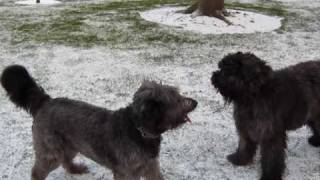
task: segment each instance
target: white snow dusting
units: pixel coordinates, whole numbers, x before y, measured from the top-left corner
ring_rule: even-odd
[[[54,6],[45,6],[36,12],[33,7],[16,5],[14,0],[0,0],[0,73],[8,65],[17,64],[24,65],[41,86],[53,97],[68,97],[111,109],[115,109],[125,106],[132,101],[133,94],[139,86],[143,79],[150,79],[179,87],[182,93],[195,99],[199,102],[197,109],[190,116],[192,122],[184,125],[179,129],[164,134],[160,155],[161,170],[166,180],[259,180],[260,173],[259,152],[251,165],[243,167],[235,167],[226,160],[226,156],[236,150],[237,144],[237,136],[232,115],[232,106],[225,106],[222,97],[214,89],[210,83],[210,75],[217,67],[218,61],[228,53],[239,51],[251,51],[264,60],[275,69],[277,69],[301,62],[320,59],[320,18],[320,0],[284,0],[289,10],[301,13],[301,18],[289,19],[286,27],[290,27],[291,31],[244,34],[205,35],[198,33],[190,33],[193,37],[200,38],[201,42],[191,43],[158,42],[130,47],[120,44],[121,48],[116,48],[99,45],[91,47],[73,47],[60,44],[42,43],[31,41],[27,41],[23,43],[12,44],[10,40],[13,34],[3,19],[11,19],[13,24],[15,20],[23,16],[30,16],[30,21],[44,22],[66,7]],[[32,143],[32,118],[24,111],[15,107],[6,96],[4,90],[0,86],[0,180],[26,180],[30,179],[31,170],[34,163],[34,153]],[[288,133],[287,167],[284,176],[284,180],[320,180],[320,161],[319,148],[312,147],[307,142],[310,133],[307,127]],[[112,174],[109,170],[80,155],[76,159],[89,167],[90,173],[86,175],[77,176],[69,174],[61,167],[51,173],[46,180],[112,180]],[[79,3],[99,3],[107,0],[63,0],[67,6]],[[108,23],[109,13],[100,13],[99,17]],[[240,2],[261,3],[261,0],[239,0]],[[88,24],[98,23],[93,19],[85,19]],[[104,28],[96,28],[97,33],[107,30]],[[170,31],[175,28],[170,27],[161,29]],[[216,21],[222,26],[226,26],[224,22]],[[121,11],[111,10],[116,13],[122,13]],[[118,22],[114,26],[122,25]]]
[[[281,17],[273,17],[265,15],[252,12],[237,10],[227,10],[231,14],[227,19],[231,21],[235,25],[229,25],[221,20],[213,17],[203,16],[199,16],[195,14],[184,14],[179,11],[187,8],[185,7],[163,7],[159,8],[150,10],[140,13],[141,17],[149,21],[171,26],[177,27],[183,30],[187,30],[200,33],[207,34],[234,34],[245,33],[264,32],[268,32],[277,29],[281,27]]]

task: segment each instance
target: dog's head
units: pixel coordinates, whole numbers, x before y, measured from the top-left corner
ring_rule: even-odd
[[[253,55],[255,54],[238,52],[234,54],[230,54],[224,57],[218,64],[219,70],[215,71],[211,77],[211,81],[213,85],[221,94],[227,102],[238,101],[243,100],[245,101],[250,99],[247,98],[252,98],[257,96],[261,91],[261,90],[271,76],[272,75],[272,71],[271,67],[267,65],[264,61]]]
[[[137,91],[134,96],[133,103],[133,109],[136,116],[137,117],[134,121],[137,128],[141,128],[148,133],[156,136],[160,136],[163,133],[168,130],[173,129],[178,127],[186,122],[190,121],[188,114],[195,109],[197,105],[197,101],[193,99],[183,96],[179,93],[177,89],[171,86],[159,84],[155,82],[151,81],[145,81]]]

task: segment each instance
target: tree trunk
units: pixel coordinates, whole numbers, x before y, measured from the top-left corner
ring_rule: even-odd
[[[184,11],[184,13],[190,14],[196,11],[198,11],[200,14],[201,15],[215,17],[222,20],[228,24],[229,25],[233,24],[228,20],[224,17],[227,16],[227,13],[224,8],[224,0],[196,0],[195,2]]]
[[[206,16],[214,16],[218,10],[219,11],[225,10],[224,9],[224,0],[199,0],[199,6],[198,8],[201,13]]]

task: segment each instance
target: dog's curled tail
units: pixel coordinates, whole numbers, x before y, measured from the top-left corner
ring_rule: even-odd
[[[9,97],[12,102],[19,107],[23,108],[25,110],[30,113],[34,116],[41,107],[44,102],[51,98],[45,92],[41,87],[37,85],[34,79],[30,76],[28,72],[23,66],[17,65],[12,65],[5,68],[1,76],[1,83],[5,90],[6,90]]]

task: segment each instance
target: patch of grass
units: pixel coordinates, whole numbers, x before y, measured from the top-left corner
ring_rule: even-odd
[[[49,24],[49,27],[51,31],[67,31],[71,32],[80,31],[82,26],[84,25],[83,21],[86,20],[82,17],[77,17],[75,18],[59,18],[55,19],[52,23]]]
[[[181,31],[168,31],[165,26],[143,20],[137,12],[145,10],[158,6],[167,4],[184,5],[189,5],[192,0],[140,0],[138,1],[104,2],[96,4],[83,4],[70,6],[57,12],[51,16],[47,16],[35,22],[31,17],[22,18],[17,22],[10,26],[13,33],[13,43],[22,43],[28,41],[33,41],[41,43],[52,43],[76,46],[111,45],[114,46],[141,46],[159,42],[166,43],[198,43],[205,42],[205,37],[190,33]],[[285,25],[287,20],[286,16],[292,15],[280,4],[254,4],[233,2],[225,4],[227,8],[252,10],[255,11],[285,17],[283,21]],[[280,31],[288,30],[284,24]]]
[[[41,30],[41,28],[45,26],[45,23],[43,22],[33,22],[29,23],[23,24],[17,27],[16,30],[19,31],[27,33],[33,33],[33,32]]]
[[[155,23],[148,22],[140,18],[137,10],[144,10],[158,5],[167,4],[186,4],[190,2],[187,0],[143,0],[141,1],[134,1],[108,2],[97,4],[83,4],[69,7],[59,12],[50,18],[40,22],[24,21],[21,23],[17,23],[11,28],[15,32],[14,34],[13,43],[20,43],[28,41],[34,41],[42,43],[53,43],[77,46],[110,45],[116,45],[120,44],[125,45],[135,44],[137,46],[144,43],[149,44],[155,42],[188,43],[195,43],[197,41],[187,36],[181,36],[181,33],[173,32],[168,32]],[[95,25],[94,22],[99,22],[102,26]],[[85,22],[93,22],[93,24],[88,24]]]
[[[168,4],[184,5],[188,5],[190,2],[190,0],[135,0],[133,1],[124,1],[110,2],[94,4],[86,4],[75,6],[73,7],[77,9],[73,9],[65,12],[65,14],[73,14],[71,15],[78,14],[89,14],[106,11],[119,11],[123,12],[134,11],[138,11],[143,10],[157,6]]]

